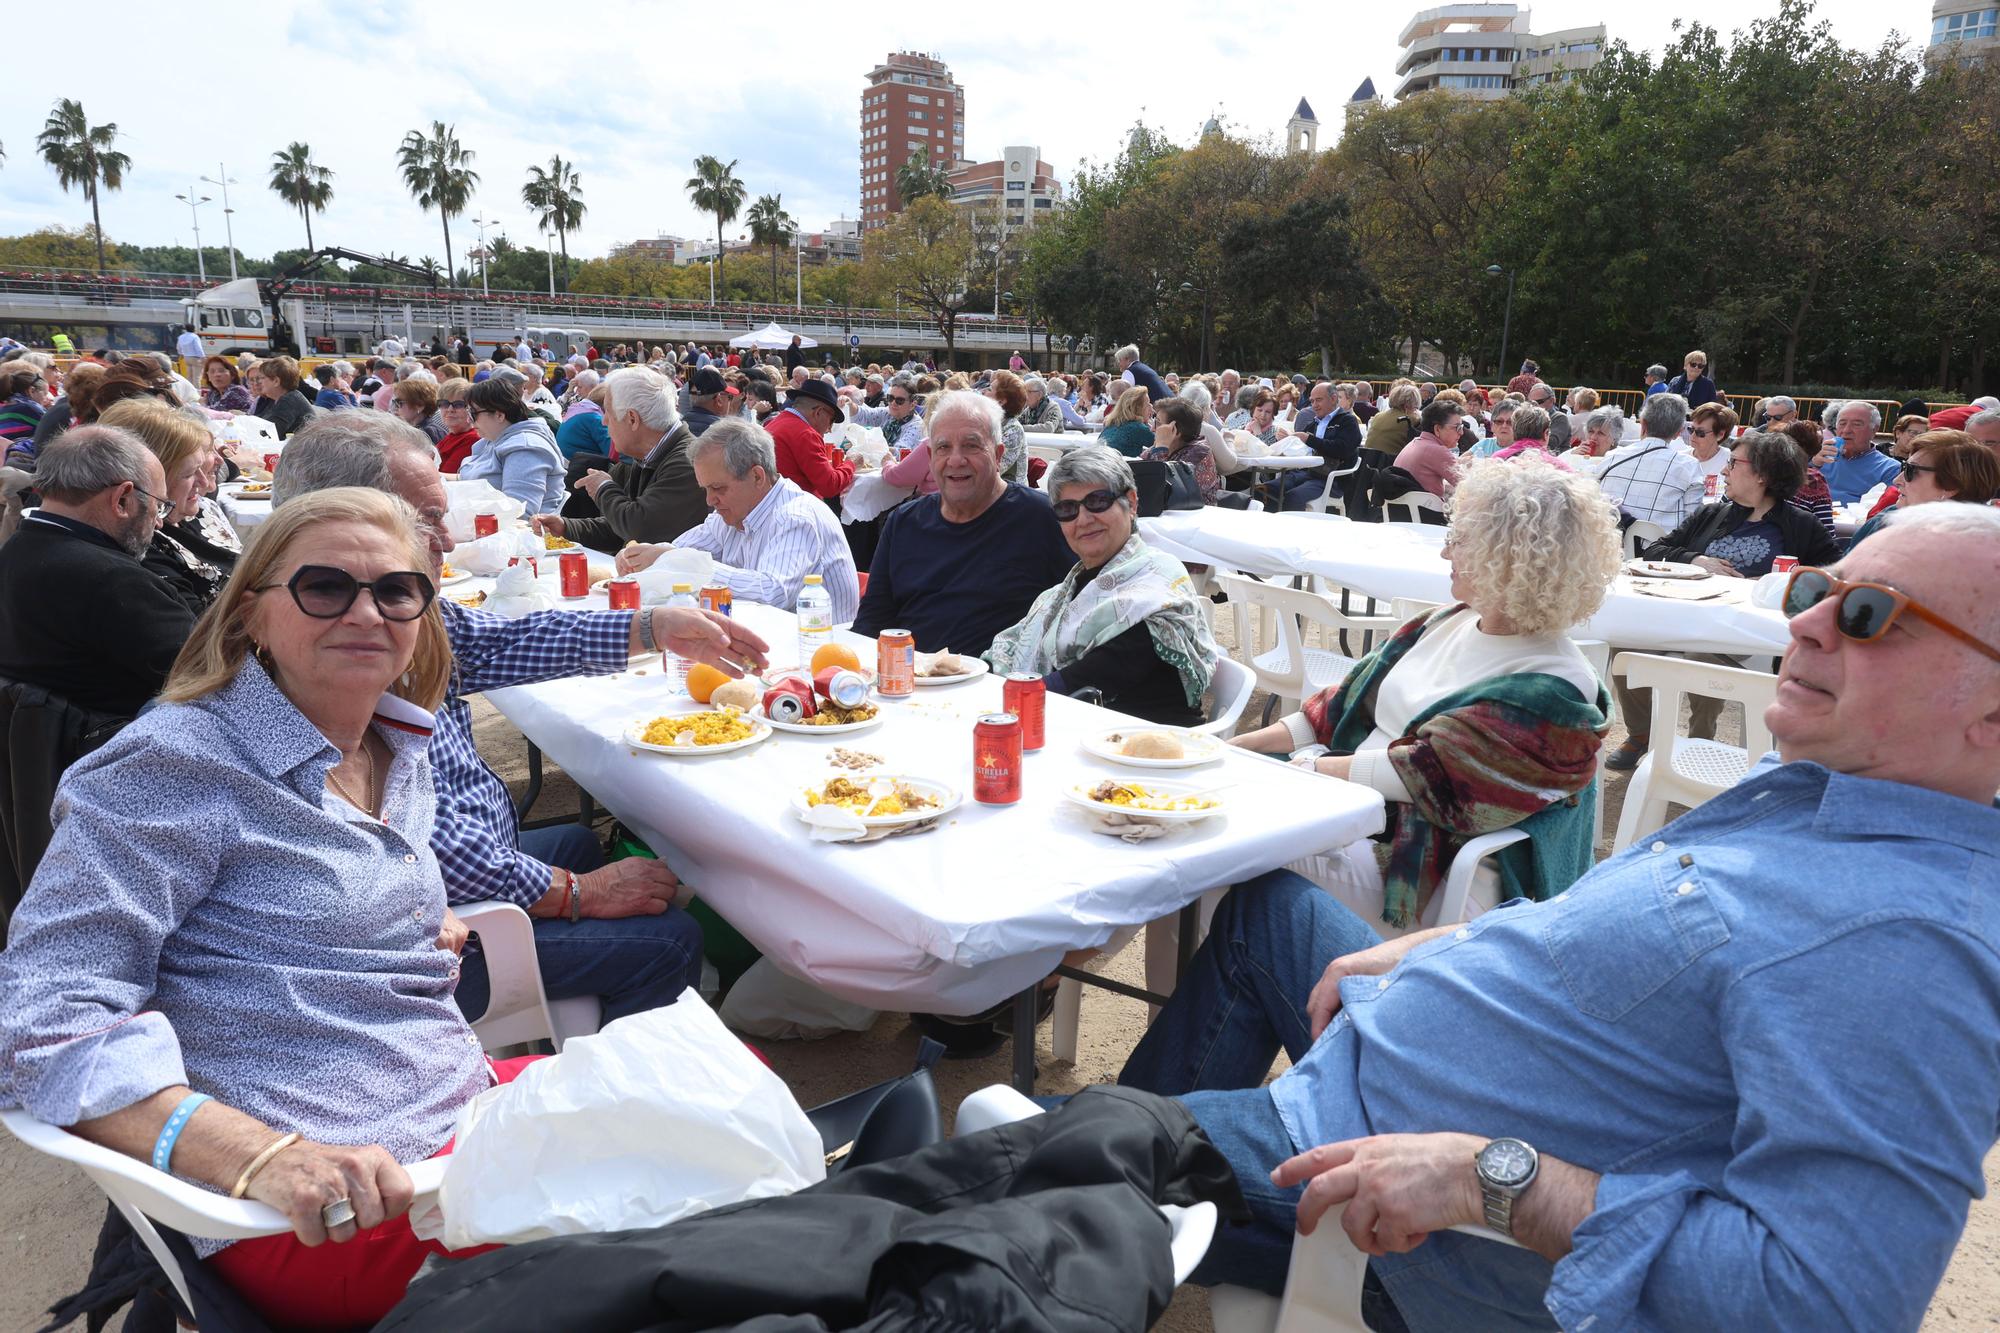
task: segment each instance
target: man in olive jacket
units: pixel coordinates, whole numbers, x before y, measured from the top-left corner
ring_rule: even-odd
[[[593,498],[601,517],[590,518],[543,515],[534,518],[536,529],[609,553],[630,542],[664,543],[703,523],[709,511],[703,489],[696,480],[688,448],[695,435],[677,413],[675,387],[662,376],[644,367],[627,367],[606,377],[605,422],[616,458],[609,473],[592,468],[574,484]]]

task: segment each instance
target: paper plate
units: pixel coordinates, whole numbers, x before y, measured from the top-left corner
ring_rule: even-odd
[[[1083,738],[1080,745],[1086,753],[1115,764],[1137,768],[1164,769],[1190,768],[1213,762],[1221,757],[1226,747],[1218,738],[1181,728],[1143,725],[1112,729]],[[1188,753],[1178,759],[1163,759],[1128,756],[1119,751],[1126,738],[1142,733],[1153,733],[1172,736],[1180,740]]]
[[[914,684],[918,687],[933,687],[953,685],[976,679],[989,673],[991,668],[984,658],[968,657],[962,659],[970,663],[971,669],[959,675],[938,677],[913,676]]]
[[[1065,790],[1064,795],[1071,802],[1095,812],[1163,822],[1192,822],[1225,813],[1225,806],[1220,795],[1208,797],[1217,803],[1205,809],[1174,811],[1140,809],[1094,800],[1087,794],[1100,784],[1094,782],[1074,785]],[[1142,788],[1150,794],[1162,796],[1182,795],[1206,790],[1214,784],[1149,780],[1125,785]]]
[[[439,579],[439,588],[451,587],[475,577],[470,571],[460,570]]]
[[[864,782],[900,782],[933,799],[935,804],[924,809],[896,815],[864,816],[854,812],[867,828],[893,827],[932,819],[957,808],[962,799],[960,793],[948,784],[907,774],[869,774],[864,776],[856,774],[837,774]],[[812,807],[807,803],[804,789],[799,789],[792,794],[792,807],[802,818]],[[816,789],[823,790],[827,778],[816,784]]]
[[[642,738],[647,725],[657,717],[691,716],[713,710],[693,709],[680,712],[659,713],[628,725],[622,739],[634,748],[677,757],[699,757],[723,754],[747,748],[768,739],[772,733],[769,723],[761,717],[748,714],[742,715],[753,728],[753,735],[743,739],[714,745],[699,746],[693,745],[669,746],[647,742]]]
[[[873,704],[877,711],[873,717],[860,721],[835,725],[813,725],[808,723],[783,721],[767,717],[761,710],[751,715],[758,720],[766,723],[775,730],[788,733],[812,736],[837,736],[867,730],[881,725],[885,719],[885,714],[880,704]]]
[[[1624,573],[1637,578],[1674,579],[1706,579],[1714,576],[1707,570],[1690,563],[1636,559],[1625,562]]]

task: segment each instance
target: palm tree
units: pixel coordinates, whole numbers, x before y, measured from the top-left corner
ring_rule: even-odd
[[[725,164],[712,155],[703,155],[694,161],[695,175],[686,182],[685,188],[695,206],[702,211],[714,213],[717,221],[717,250],[711,265],[711,305],[716,300],[715,281],[722,254],[724,227],[737,216],[746,192],[743,182],[733,174],[738,161],[734,159]]]
[[[563,284],[568,291],[570,266],[566,242],[567,231],[578,229],[587,210],[580,197],[580,179],[571,162],[566,162],[557,155],[551,157],[548,171],[534,165],[529,168],[528,180],[522,190],[522,201],[538,214],[538,225],[544,231],[555,230],[561,244]]]
[[[403,182],[423,209],[438,209],[443,225],[447,274],[453,270],[449,219],[464,212],[480,176],[469,167],[476,154],[463,148],[455,136],[455,127],[434,120],[429,137],[418,130],[408,131],[397,152]]]
[[[295,141],[284,150],[273,155],[268,186],[289,204],[301,212],[306,227],[309,252],[315,249],[310,218],[314,212],[323,212],[333,193],[331,182],[334,172],[311,161],[311,150],[308,144]]]
[[[771,258],[771,300],[774,305],[778,303],[778,250],[788,242],[797,231],[796,221],[781,207],[782,195],[762,195],[755,201],[746,215],[753,244],[770,247]]]
[[[919,148],[897,170],[895,183],[897,192],[904,207],[927,195],[949,201],[954,192],[949,180],[949,169],[942,164],[932,165],[928,148]]]
[[[64,191],[80,185],[91,203],[99,274],[105,267],[104,243],[99,204],[100,188],[120,189],[124,173],[132,167],[129,155],[112,148],[119,131],[115,123],[91,126],[81,105],[71,98],[57,101],[36,141],[44,161],[54,170]]]

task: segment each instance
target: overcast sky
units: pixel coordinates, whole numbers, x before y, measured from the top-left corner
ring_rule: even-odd
[[[132,6],[76,50],[10,62],[0,106],[0,236],[90,220],[81,194],[64,195],[33,143],[55,98],[79,97],[93,122],[115,121],[134,168],[102,204],[107,235],[131,243],[193,243],[188,208],[173,197],[193,186],[219,200],[200,210],[203,243],[223,244],[219,189],[194,180],[229,165],[236,245],[250,255],[304,244],[302,222],[266,186],[272,153],[300,139],[336,174],[334,200],[314,225],[315,240],[372,253],[444,256],[439,220],[419,210],[396,179],[394,151],[407,129],[454,122],[483,179],[474,207],[452,225],[458,262],[474,241],[473,215],[495,219],[518,244],[538,241],[519,194],[527,167],[558,151],[578,164],[589,213],[570,250],[592,256],[635,236],[713,234],[682,188],[699,153],[734,159],[751,198],[773,192],[808,231],[857,211],[857,110],[867,71],[899,43],[941,54],[966,90],[966,153],[985,161],[1012,143],[1036,144],[1066,182],[1083,160],[1110,158],[1137,117],[1187,143],[1212,112],[1243,137],[1278,136],[1301,95],[1323,120],[1322,147],[1337,135],[1343,103],[1365,76],[1392,94],[1397,33],[1418,5],[1270,0],[1230,31],[1218,27],[1216,6],[1167,0],[1146,7],[1138,28],[1111,25],[1094,44],[1074,22],[1010,22],[990,6],[939,5],[868,11],[779,3],[741,14],[599,0],[558,12],[539,40],[527,11],[345,0],[340,4],[269,5],[211,22],[185,6]],[[1604,21],[1612,38],[1655,51],[1670,40],[1673,14],[1729,30],[1775,12],[1777,0],[1557,0],[1532,6],[1537,32]],[[1872,49],[1896,29],[1913,42],[1929,32],[1924,0],[1822,0],[1820,10],[1846,44]],[[888,27],[939,34],[927,40],[866,35]]]

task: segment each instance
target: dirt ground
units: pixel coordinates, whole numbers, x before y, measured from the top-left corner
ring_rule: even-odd
[[[36,1328],[47,1305],[81,1286],[104,1207],[102,1198],[77,1171],[31,1154],[9,1137],[0,1134],[0,1327],[0,1333]],[[919,1039],[905,1015],[884,1013],[870,1030],[813,1043],[759,1042],[803,1105],[811,1105],[908,1071]],[[1973,1204],[1968,1227],[1922,1327],[1925,1333],[2000,1328],[2000,1203],[1990,1196]],[[1071,1092],[1094,1082],[1111,1082],[1146,1024],[1145,1006],[1093,988],[1085,991],[1077,1064],[1054,1063],[1045,1022],[1037,1034],[1041,1093]],[[518,733],[480,700],[475,703],[479,749],[518,793],[526,787],[525,748]],[[1008,1054],[1003,1052],[983,1060],[941,1063],[935,1075],[947,1113],[975,1089],[1008,1080]],[[1174,1333],[1207,1333],[1212,1327],[1204,1292],[1184,1287],[1156,1328]],[[533,817],[553,816],[577,810],[575,787],[552,768]],[[1141,940],[1101,966],[1107,974],[1139,985],[1143,980]],[[1624,778],[1607,774],[1604,856],[1622,804]],[[2000,1182],[2000,1149],[1985,1163],[1989,1189]],[[1722,740],[1738,725],[1733,707],[1723,720]],[[1260,715],[1264,700],[1260,693],[1245,717]],[[1219,627],[1227,639],[1227,616]]]

